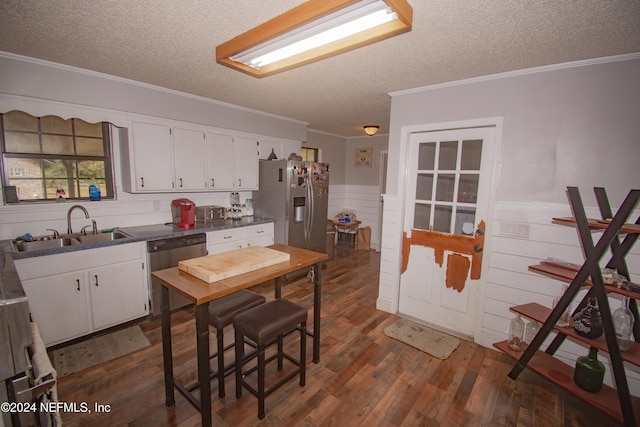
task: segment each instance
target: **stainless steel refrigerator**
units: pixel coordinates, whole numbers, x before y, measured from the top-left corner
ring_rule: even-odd
[[[288,160],[260,160],[259,175],[259,190],[253,192],[253,209],[255,215],[270,217],[276,219],[274,229],[275,233],[274,242],[326,253],[327,229],[327,216],[330,172],[329,164]]]

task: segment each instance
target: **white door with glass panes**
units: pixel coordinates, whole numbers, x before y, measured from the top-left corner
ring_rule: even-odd
[[[406,187],[401,279],[400,283],[399,312],[429,323],[442,329],[473,337],[479,318],[482,295],[480,284],[485,227],[488,216],[494,163],[496,131],[494,127],[466,129],[411,133],[409,141],[407,164],[408,168]]]

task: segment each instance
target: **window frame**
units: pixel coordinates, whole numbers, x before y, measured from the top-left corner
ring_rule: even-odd
[[[55,154],[8,152],[6,145],[4,116],[12,111],[23,113],[35,118],[38,124],[36,133],[32,130],[24,131],[24,133],[38,135],[39,141],[42,145],[42,135],[67,136],[72,137],[74,150],[76,149],[76,138],[87,138],[86,135],[76,134],[75,126],[71,126],[71,134],[50,132],[43,132],[41,121],[42,117],[54,116],[64,120],[70,120],[77,119],[87,123],[91,123],[79,117],[64,118],[54,114],[35,116],[23,110],[12,110],[0,114],[0,177],[3,188],[11,187],[11,180],[16,178],[10,175],[7,159],[32,159],[42,161],[51,160],[67,162],[73,162],[77,172],[78,161],[95,161],[104,163],[104,180],[105,186],[102,190],[101,199],[110,200],[116,200],[116,186],[114,174],[114,164],[112,144],[111,126],[109,122],[95,122],[91,124],[101,124],[102,138],[94,138],[102,141],[103,156],[97,156],[70,154]],[[47,198],[47,192],[46,181],[52,179],[45,177],[43,172],[41,179],[44,198],[34,199],[19,199],[18,202],[8,201],[6,190],[3,195],[3,205],[42,203],[56,203],[59,198]],[[80,184],[86,179],[75,174],[70,178],[59,178],[62,180],[67,179],[79,193]],[[84,201],[89,200],[89,195],[78,197],[70,197],[72,194],[66,194],[65,200],[76,201]]]

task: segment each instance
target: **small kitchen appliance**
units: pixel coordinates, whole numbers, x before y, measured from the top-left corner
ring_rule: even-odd
[[[196,209],[196,221],[206,223],[216,221],[220,221],[225,220],[225,208],[220,206],[198,206]]]
[[[179,228],[184,229],[193,228],[195,223],[196,206],[195,203],[188,199],[184,198],[172,200],[171,205],[173,224]]]

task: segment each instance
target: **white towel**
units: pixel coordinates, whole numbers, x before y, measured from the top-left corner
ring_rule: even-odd
[[[31,349],[32,357],[31,355],[34,379],[34,385],[38,385],[44,382],[50,376],[57,381],[57,374],[51,363],[47,353],[45,345],[41,337],[37,324],[32,322],[31,326],[32,342]],[[44,394],[40,399],[44,402],[58,402],[57,389],[57,382],[54,382],[53,386],[48,390]],[[45,414],[47,419],[42,420],[44,425],[59,426],[63,425],[59,412]]]

